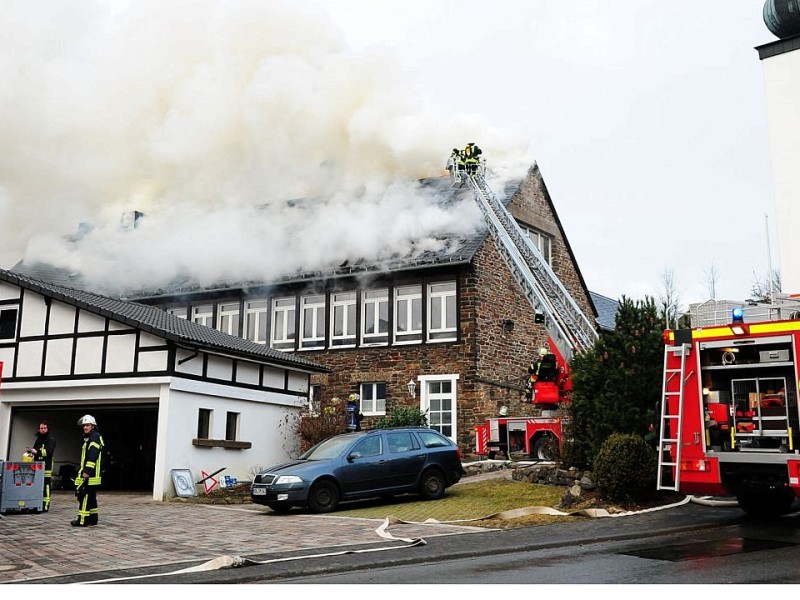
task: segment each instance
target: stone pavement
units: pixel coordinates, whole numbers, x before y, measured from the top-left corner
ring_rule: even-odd
[[[5,513],[0,520],[0,583],[59,583],[66,577],[119,570],[175,565],[175,569],[196,565],[224,555],[247,557],[307,552],[322,548],[346,548],[366,544],[385,545],[398,542],[381,538],[376,530],[383,524],[382,520],[303,514],[277,515],[265,507],[247,504],[217,505],[155,502],[149,495],[101,491],[98,495],[100,525],[78,529],[68,524],[76,515],[77,503],[72,492],[56,491],[48,513]],[[390,527],[390,533],[399,538],[427,538],[488,531],[479,528],[442,524],[397,524]]]

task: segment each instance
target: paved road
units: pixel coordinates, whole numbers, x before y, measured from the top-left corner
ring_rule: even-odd
[[[57,583],[111,581],[115,583],[187,583],[277,581],[302,575],[348,571],[378,563],[386,565],[552,548],[582,540],[631,539],[659,531],[712,527],[738,522],[744,515],[738,508],[713,508],[691,504],[672,509],[621,518],[579,519],[572,523],[507,531],[443,524],[391,524],[387,533],[400,539],[386,539],[379,534],[383,520],[304,514],[277,515],[264,508],[251,505],[222,506],[155,502],[143,495],[100,493],[101,524],[92,528],[70,528],[76,505],[73,496],[67,492],[56,494],[49,514],[7,514],[0,521],[0,583]],[[180,574],[176,571],[206,565],[217,558],[243,557],[244,567]],[[416,545],[406,540],[424,540]]]

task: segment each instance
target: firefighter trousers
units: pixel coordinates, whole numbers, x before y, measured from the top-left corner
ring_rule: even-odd
[[[96,490],[96,486],[83,485],[77,489],[76,495],[78,502],[78,513],[77,524],[81,526],[96,525],[99,519],[99,513],[97,503]]]
[[[51,498],[51,483],[52,479],[51,475],[52,471],[45,471],[44,485],[43,492],[43,511],[47,512],[49,510]]]

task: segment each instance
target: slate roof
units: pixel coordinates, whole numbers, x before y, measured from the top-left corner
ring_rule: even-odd
[[[155,307],[56,284],[5,270],[0,270],[0,280],[35,292],[87,311],[139,329],[182,345],[200,350],[217,351],[262,363],[267,362],[314,372],[331,372],[328,368],[297,356],[275,350],[263,345],[218,331],[168,313]]]
[[[600,327],[607,330],[615,330],[616,316],[619,306],[618,302],[600,294],[589,291],[591,298],[598,315],[596,320]]]

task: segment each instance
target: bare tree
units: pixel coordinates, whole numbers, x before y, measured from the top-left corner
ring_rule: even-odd
[[[717,283],[719,279],[719,271],[716,265],[712,262],[708,269],[707,268],[704,272],[706,278],[707,288],[709,295],[709,299],[716,300],[716,291]]]
[[[668,326],[672,323],[677,326],[679,306],[681,302],[677,278],[673,269],[669,268],[664,270],[661,276],[661,288],[658,295],[659,306]]]
[[[771,277],[767,275],[760,276],[753,270],[753,280],[750,291],[753,299],[762,302],[769,302],[773,300],[773,295],[781,291],[781,279],[779,270],[772,270]]]

